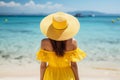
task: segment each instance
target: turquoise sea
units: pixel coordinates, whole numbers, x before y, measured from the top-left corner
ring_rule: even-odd
[[[14,64],[20,64],[27,63],[31,63],[36,61],[35,58],[36,53],[38,50],[40,46],[40,40],[46,37],[40,32],[40,30],[39,26],[40,22],[44,17],[32,16],[1,16],[0,19],[0,65],[3,65],[7,63]],[[86,57],[85,61],[99,61],[116,62],[120,62],[120,21],[116,19],[120,16],[113,16],[109,17],[105,16],[103,17],[82,17],[77,19],[80,21],[81,27],[79,33],[74,37],[78,42],[78,46],[87,53],[87,57]],[[113,23],[112,24],[112,20],[117,20]]]

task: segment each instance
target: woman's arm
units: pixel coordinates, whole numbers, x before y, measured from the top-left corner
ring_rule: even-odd
[[[43,80],[44,74],[46,69],[47,63],[45,62],[41,62],[40,67],[40,80]]]
[[[47,67],[47,62],[41,62],[40,67],[40,80],[43,80],[45,71]],[[45,49],[46,47],[46,43],[45,45],[46,41],[43,39],[41,42],[41,49]]]
[[[71,67],[74,73],[75,79],[75,80],[79,80],[78,70],[77,63],[75,62],[71,62]]]

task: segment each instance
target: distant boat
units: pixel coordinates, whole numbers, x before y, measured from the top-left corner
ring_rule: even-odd
[[[78,17],[83,17],[82,14],[78,13],[77,13],[73,16]]]
[[[80,13],[77,13],[73,16],[78,17],[95,17],[95,14],[85,15],[84,15]]]

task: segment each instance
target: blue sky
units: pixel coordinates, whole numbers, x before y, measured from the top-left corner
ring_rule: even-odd
[[[34,14],[45,13],[49,13],[59,11],[66,11],[64,12],[73,11],[97,11],[107,13],[120,14],[119,3],[120,5],[120,0],[0,0],[0,14]]]

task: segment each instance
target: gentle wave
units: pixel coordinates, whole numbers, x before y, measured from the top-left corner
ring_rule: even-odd
[[[17,25],[15,24],[20,25],[24,25],[25,24],[26,25],[31,24],[35,24],[39,22],[34,21],[36,22],[32,21],[34,22],[30,21],[32,22],[6,22],[0,23],[4,25],[4,24],[11,25]]]
[[[33,34],[37,34],[39,33],[28,30],[22,30],[10,29],[0,29],[0,31],[5,31],[15,33],[24,33]]]

